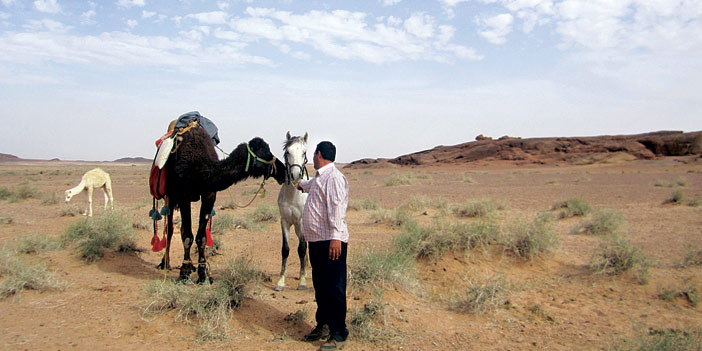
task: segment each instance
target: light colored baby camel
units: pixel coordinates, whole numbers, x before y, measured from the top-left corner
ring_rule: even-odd
[[[87,172],[83,175],[80,183],[75,187],[65,191],[65,201],[69,202],[73,196],[77,195],[85,189],[87,189],[87,194],[89,206],[88,212],[88,216],[92,216],[92,196],[94,188],[102,188],[105,199],[105,209],[107,209],[108,198],[109,200],[111,209],[114,209],[111,181],[109,174],[98,167]]]

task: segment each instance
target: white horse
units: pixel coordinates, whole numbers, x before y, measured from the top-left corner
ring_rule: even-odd
[[[309,179],[306,167],[307,159],[306,155],[307,133],[302,137],[298,136],[293,137],[287,131],[284,147],[284,160],[286,168],[286,180],[281,187],[278,198],[278,202],[282,232],[282,262],[280,278],[274,290],[279,291],[283,290],[285,286],[286,265],[290,249],[289,247],[290,229],[293,224],[299,241],[298,252],[300,260],[300,275],[298,289],[306,289],[306,275],[307,243],[302,236],[302,215],[305,203],[308,195],[296,189],[299,181]]]

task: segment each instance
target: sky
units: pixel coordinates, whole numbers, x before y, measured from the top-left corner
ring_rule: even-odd
[[[124,157],[153,157],[156,151],[154,143],[166,130],[168,123],[185,112],[198,111],[219,126],[220,147],[227,152],[256,136],[264,138],[280,158],[285,134],[302,135],[309,132],[309,157],[317,142],[330,139],[337,147],[337,162],[349,162],[363,158],[390,158],[443,145],[454,145],[474,140],[479,134],[496,138],[506,135],[525,138],[633,134],[662,130],[702,131],[702,0],[369,0],[363,1],[269,0],[114,0],[92,1],[46,0],[0,0],[0,152],[30,159],[47,159],[109,161]]]

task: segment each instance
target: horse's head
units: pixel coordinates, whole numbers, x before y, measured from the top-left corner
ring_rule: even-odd
[[[287,132],[286,136],[286,140],[284,144],[284,156],[286,175],[286,181],[292,184],[296,184],[307,176],[306,164],[308,162],[306,154],[307,150],[307,145],[308,135],[306,132],[303,137],[297,136],[291,136],[290,132]]]
[[[255,137],[248,142],[247,166],[247,172],[255,177],[263,176],[267,179],[271,175],[281,184],[284,180],[285,165],[272,154],[268,144],[262,139],[258,137]]]

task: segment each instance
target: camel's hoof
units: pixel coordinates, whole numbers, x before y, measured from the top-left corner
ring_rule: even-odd
[[[284,286],[276,286],[274,289],[274,291],[282,291],[284,290]]]
[[[192,264],[193,263],[185,263],[181,265],[179,277],[178,280],[180,281],[184,281],[189,279],[191,273],[195,270]]]
[[[213,283],[213,279],[210,277],[208,277],[207,272],[206,265],[202,264],[200,264],[197,269],[198,277],[197,284],[202,284],[208,281],[211,285]]]

